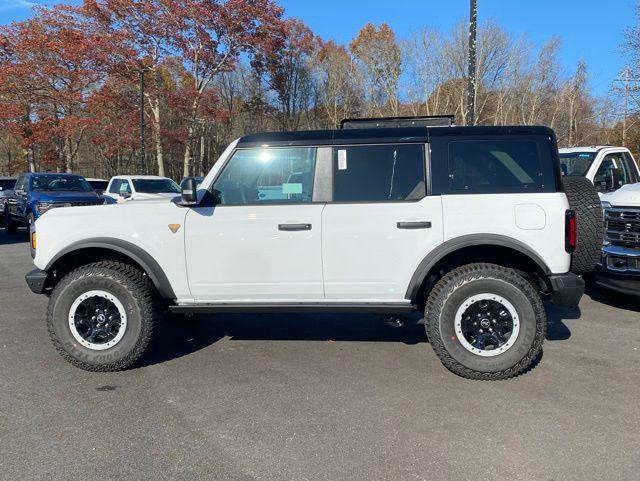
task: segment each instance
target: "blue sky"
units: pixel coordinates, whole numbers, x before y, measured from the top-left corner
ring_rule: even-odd
[[[637,4],[634,0],[478,0],[479,21],[491,19],[515,35],[525,34],[538,45],[556,35],[562,39],[560,58],[566,72],[571,72],[580,58],[588,64],[591,90],[596,94],[603,95],[609,91],[612,81],[624,67],[627,61],[620,47],[624,37],[625,30],[635,24]],[[333,39],[342,43],[348,43],[366,22],[378,23],[387,22],[401,37],[425,25],[446,29],[468,16],[468,0],[278,0],[285,8],[286,15],[300,18],[324,39]],[[51,6],[59,1],[31,0],[0,0],[0,25],[29,17],[31,6],[38,4]],[[76,0],[62,3],[80,3]]]

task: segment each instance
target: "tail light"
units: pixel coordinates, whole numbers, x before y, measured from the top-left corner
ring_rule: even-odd
[[[577,242],[576,221],[576,215],[575,211],[571,210],[566,210],[565,215],[565,251],[572,254],[575,250]]]

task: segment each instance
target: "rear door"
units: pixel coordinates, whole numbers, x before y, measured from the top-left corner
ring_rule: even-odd
[[[330,148],[301,147],[249,148],[236,150],[212,185],[221,199],[215,207],[198,206],[190,210],[187,216],[185,229],[186,258],[189,284],[193,298],[201,301],[274,302],[292,300],[321,300],[323,296],[321,246],[321,215],[324,204],[313,202],[315,164],[318,150],[326,150],[330,156]]]
[[[413,273],[422,259],[434,248],[442,242],[442,214],[440,198],[427,195],[428,188],[427,161],[428,145],[421,143],[397,143],[399,144],[335,146],[332,166],[333,200],[326,205],[322,217],[323,236],[322,245],[325,294],[327,299],[346,299],[368,301],[402,301]]]

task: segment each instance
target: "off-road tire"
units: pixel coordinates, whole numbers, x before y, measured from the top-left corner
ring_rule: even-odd
[[[575,250],[572,255],[571,272],[580,275],[588,274],[594,270],[600,258],[604,232],[603,214],[600,199],[594,186],[588,179],[581,177],[564,177],[563,181],[565,194],[566,194],[571,208],[576,214],[576,226],[577,242]]]
[[[540,352],[546,333],[546,316],[540,295],[532,284],[514,270],[493,264],[483,263],[463,265],[451,271],[439,280],[428,295],[425,311],[425,322],[428,339],[441,362],[453,373],[466,378],[480,380],[493,380],[506,379],[516,376],[526,370],[534,361]],[[517,311],[520,324],[520,330],[514,344],[503,353],[490,357],[485,357],[472,353],[463,346],[455,335],[455,313],[467,297],[482,293],[493,293],[507,299]]]
[[[18,226],[17,223],[10,218],[8,211],[8,209],[5,209],[4,216],[5,230],[7,234],[13,235],[17,233]]]
[[[65,276],[54,289],[50,297],[47,312],[47,325],[50,336],[58,352],[70,363],[84,370],[91,371],[116,371],[126,369],[138,361],[147,351],[157,330],[159,311],[158,296],[153,285],[145,274],[135,267],[125,263],[113,261],[101,261],[77,268]],[[75,299],[82,294],[95,289],[107,291],[117,298],[123,305],[127,316],[127,326],[123,338],[112,347],[99,351],[90,349],[82,345],[73,337],[68,322],[70,309]]]

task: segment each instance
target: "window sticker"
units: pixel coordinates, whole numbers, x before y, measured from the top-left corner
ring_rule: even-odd
[[[338,152],[338,170],[346,170],[347,168],[347,153],[346,149],[339,149]]]
[[[302,194],[303,190],[303,186],[302,183],[286,183],[282,184],[282,193],[285,194]]]

